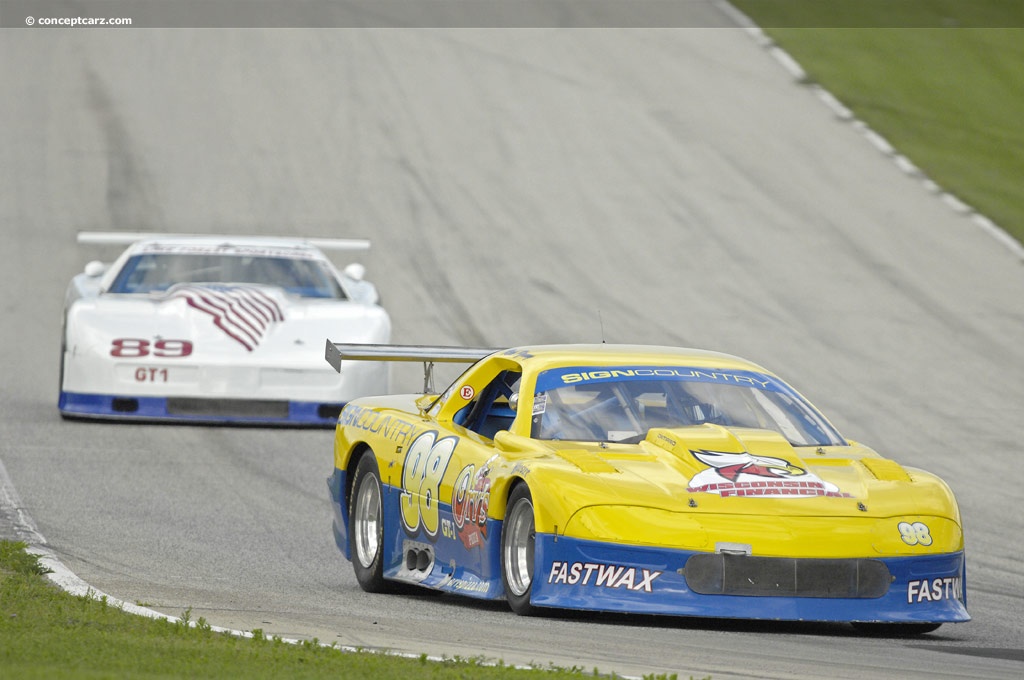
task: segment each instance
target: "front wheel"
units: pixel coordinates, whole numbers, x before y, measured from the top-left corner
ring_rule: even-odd
[[[354,571],[358,582],[364,591],[376,593],[390,591],[388,582],[383,578],[383,496],[378,468],[373,453],[367,450],[358,462],[354,473],[349,510],[349,547]]]
[[[530,603],[533,583],[535,530],[534,511],[531,495],[526,483],[516,485],[509,498],[501,535],[501,559],[502,579],[506,598],[512,610],[519,615],[533,615],[537,609]]]

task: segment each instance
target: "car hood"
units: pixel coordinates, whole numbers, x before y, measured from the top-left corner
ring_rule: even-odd
[[[293,297],[277,287],[259,286],[190,285],[173,288],[159,295],[105,295],[77,301],[68,312],[67,327],[69,345],[106,353],[116,339],[136,339],[152,342],[154,338],[189,342],[194,349],[192,359],[197,360],[214,355],[230,355],[240,360],[281,353],[296,354],[297,350],[309,355],[308,363],[323,364],[323,341],[328,337],[346,342],[378,342],[390,332],[390,320],[381,307],[344,300]]]
[[[656,508],[671,512],[759,515],[766,513],[795,516],[889,517],[910,513],[944,516],[957,521],[955,501],[947,485],[935,476],[882,457],[868,447],[852,442],[847,446],[795,447],[775,431],[706,425],[672,429],[652,429],[640,444],[587,444],[550,441],[558,467],[565,471],[565,483],[572,485],[594,505],[626,505]],[[599,495],[587,490],[600,487]]]

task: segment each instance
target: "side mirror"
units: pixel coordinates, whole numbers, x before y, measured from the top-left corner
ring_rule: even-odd
[[[85,275],[91,278],[95,278],[104,274],[108,270],[108,265],[100,261],[91,261],[85,265],[84,271]]]
[[[364,280],[365,272],[365,268],[362,264],[356,263],[351,263],[344,268],[342,275],[347,284],[346,288],[350,296],[354,301],[371,305],[380,303],[380,296],[375,286],[368,281]]]
[[[536,451],[538,446],[542,446],[553,453],[554,449],[533,439],[519,435],[515,435],[505,429],[495,433],[493,441],[498,449],[507,452],[523,452]]]
[[[362,281],[365,275],[365,266],[359,263],[352,263],[344,268],[343,273],[346,277],[355,281]]]

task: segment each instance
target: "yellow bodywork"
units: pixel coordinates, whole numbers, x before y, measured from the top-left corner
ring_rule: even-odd
[[[502,520],[511,486],[524,481],[534,498],[536,532],[634,546],[651,546],[707,552],[736,551],[763,556],[826,558],[932,555],[964,550],[960,515],[949,487],[938,477],[918,469],[906,468],[853,441],[844,446],[795,447],[773,430],[712,425],[653,429],[637,444],[542,441],[529,438],[536,376],[544,370],[569,366],[597,367],[633,364],[698,367],[771,373],[752,363],[723,354],[670,348],[586,346],[525,347],[497,353],[474,364],[441,395],[377,397],[353,401],[339,418],[334,455],[337,469],[351,472],[355,455],[369,448],[377,458],[382,481],[403,493],[405,520],[435,529],[439,505],[452,503],[465,491],[466,471],[486,469],[490,480],[485,510],[489,519]],[[798,474],[815,482],[796,488],[794,497],[760,497],[755,486],[709,492],[694,481],[709,467],[692,452],[706,450],[770,460],[784,474]],[[491,439],[456,425],[453,418],[501,372],[511,369],[522,373],[514,422]],[[431,468],[431,460],[444,462],[443,470]]]

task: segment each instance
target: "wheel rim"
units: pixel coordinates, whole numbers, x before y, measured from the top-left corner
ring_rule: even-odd
[[[505,523],[504,560],[506,580],[509,588],[515,596],[522,596],[528,592],[532,582],[534,551],[534,524],[532,503],[523,498],[511,509]]]
[[[379,551],[380,524],[382,515],[380,493],[379,488],[372,477],[368,476],[363,481],[358,490],[354,512],[354,532],[356,556],[362,566],[367,569],[372,565]]]

